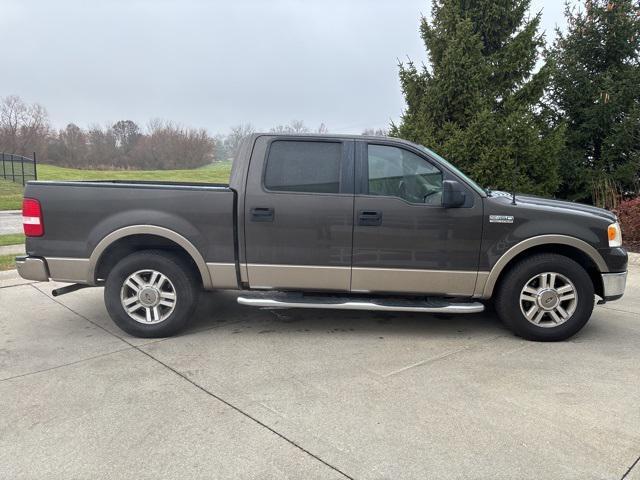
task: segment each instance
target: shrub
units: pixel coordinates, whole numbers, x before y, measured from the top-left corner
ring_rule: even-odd
[[[615,210],[620,222],[623,234],[623,240],[630,242],[640,242],[640,196],[632,199],[621,202]]]

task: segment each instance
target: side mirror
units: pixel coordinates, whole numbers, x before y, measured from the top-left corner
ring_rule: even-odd
[[[452,180],[445,180],[443,183],[443,189],[442,204],[444,208],[451,208],[460,207],[464,205],[466,200],[466,193],[464,189],[459,182]]]

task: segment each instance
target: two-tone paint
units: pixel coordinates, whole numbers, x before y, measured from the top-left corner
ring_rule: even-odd
[[[229,185],[128,182],[28,182],[24,197],[37,198],[43,206],[45,236],[26,239],[27,259],[20,259],[21,275],[95,285],[101,282],[118,256],[139,248],[177,248],[193,261],[205,289],[268,289],[402,295],[437,295],[461,297],[490,298],[504,268],[520,256],[535,249],[573,253],[592,272],[597,293],[604,297],[614,291],[626,269],[627,257],[623,248],[608,248],[607,227],[616,217],[605,210],[572,203],[518,195],[514,205],[509,195],[485,193],[456,174],[449,166],[416,145],[396,139],[374,137],[255,134],[246,139],[234,164]],[[372,144],[392,146],[410,151],[441,170],[444,180],[456,180],[465,192],[465,203],[457,208],[410,203],[400,198],[370,195],[367,190],[367,147]],[[339,192],[334,194],[275,192],[266,189],[263,178],[271,142],[286,140],[340,143],[342,154]],[[380,214],[379,221],[370,222],[371,211]]]

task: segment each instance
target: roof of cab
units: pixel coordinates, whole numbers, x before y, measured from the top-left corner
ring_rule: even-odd
[[[416,147],[420,147],[420,145],[410,141],[396,137],[382,136],[373,136],[353,134],[338,134],[298,133],[285,133],[263,132],[258,132],[249,135],[253,139],[263,136],[289,138],[308,138],[331,139],[347,139],[373,141],[381,141],[381,140],[404,144]]]

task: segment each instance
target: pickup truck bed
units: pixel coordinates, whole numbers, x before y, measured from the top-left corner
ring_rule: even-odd
[[[47,257],[50,279],[77,282],[85,278],[89,284],[102,281],[101,268],[109,268],[109,260],[121,258],[125,251],[112,251],[100,262],[98,256],[105,253],[99,246],[107,241],[111,245],[116,239],[115,231],[132,240],[138,237],[137,245],[145,244],[150,248],[166,246],[167,242],[152,238],[145,225],[168,230],[173,238],[167,240],[196,251],[191,253],[199,259],[200,267],[207,264],[213,267],[221,264],[226,266],[225,272],[218,271],[218,277],[224,272],[232,281],[219,279],[218,286],[236,287],[236,256],[235,239],[236,193],[225,184],[188,184],[169,182],[92,181],[88,182],[34,182],[28,186],[28,195],[40,199],[46,219],[46,236],[28,238],[26,254]],[[212,288],[213,284],[207,267],[203,273],[204,288]],[[138,248],[132,243],[130,249]]]

